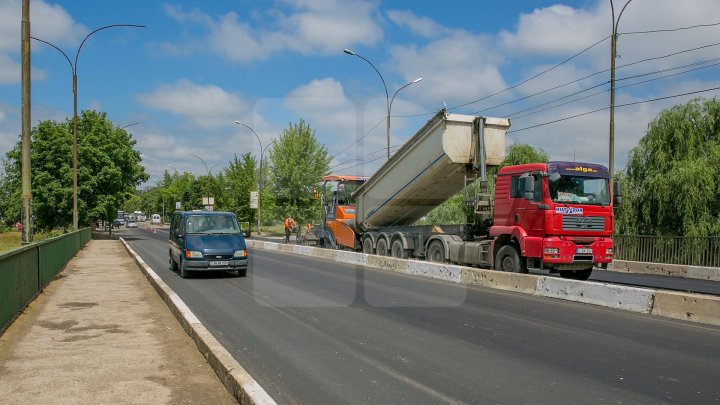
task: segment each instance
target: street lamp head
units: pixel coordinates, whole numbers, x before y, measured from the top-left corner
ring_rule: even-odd
[[[423,79],[424,78],[421,77],[417,78],[410,83],[412,84],[417,83],[423,80]]]
[[[343,52],[349,55],[355,56],[357,54],[351,50],[346,48],[346,49],[343,50]]]
[[[242,125],[242,123],[240,121],[236,120],[235,119],[235,123],[238,124]]]

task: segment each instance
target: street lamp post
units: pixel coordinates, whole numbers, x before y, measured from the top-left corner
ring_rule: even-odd
[[[260,212],[262,184],[263,168],[264,153],[264,149],[260,138],[258,134],[248,125],[236,120],[235,123],[243,126],[249,129],[256,137],[259,143],[260,147],[260,153],[259,172],[257,184],[258,190],[258,194],[257,209],[256,213],[257,217],[257,232],[260,236],[260,225],[261,221],[260,216]]]
[[[390,159],[390,119],[392,102],[399,91],[405,88],[422,80],[421,77],[414,80],[402,86],[396,91],[391,99],[389,95],[385,80],[378,70],[369,60],[362,56],[349,49],[344,49],[343,52],[347,54],[352,56],[356,56],[360,58],[369,64],[376,72],[380,78],[382,82],[386,95],[386,109],[387,113],[386,118],[386,126],[387,148],[387,158]]]
[[[203,159],[196,155],[191,153],[191,155],[197,158],[202,162],[205,167],[207,172],[208,180],[207,193],[207,200],[208,206],[212,207],[213,204],[211,204],[210,199],[210,185],[209,183],[212,169],[220,163],[217,163],[210,168],[209,167],[209,170],[207,165]]]
[[[610,107],[609,140],[609,163],[610,181],[609,185],[610,189],[610,193],[614,193],[614,139],[615,125],[614,120],[615,98],[615,64],[617,56],[617,31],[620,19],[626,8],[632,0],[627,0],[620,12],[616,21],[613,0],[610,0],[612,23],[611,52],[611,61],[610,96]]]
[[[77,184],[77,67],[79,55],[83,45],[91,35],[99,31],[115,27],[127,27],[144,28],[144,25],[124,24],[113,24],[96,29],[88,34],[83,40],[77,50],[74,63],[70,59],[66,53],[56,46],[44,40],[34,37],[31,38],[50,46],[62,53],[70,65],[72,73],[74,109],[73,116],[73,213],[73,229],[77,231],[78,227],[77,192],[78,187]]]

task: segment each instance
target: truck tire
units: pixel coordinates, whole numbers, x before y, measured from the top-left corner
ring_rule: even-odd
[[[392,244],[391,253],[392,257],[397,258],[403,259],[407,259],[408,255],[403,246],[402,240],[398,239],[396,239]]]
[[[500,248],[495,259],[495,269],[500,271],[518,273],[526,273],[528,272],[525,259],[521,257],[519,253],[515,247],[511,245],[505,245]]]
[[[591,266],[589,269],[577,270],[569,270],[559,271],[561,277],[566,279],[579,280],[585,281],[589,279],[591,275],[593,269]]]
[[[388,254],[388,250],[387,241],[383,238],[382,238],[377,241],[376,250],[376,254],[380,256],[387,256]]]
[[[374,254],[373,244],[372,239],[371,237],[367,237],[363,240],[362,247],[362,252],[366,254]]]
[[[428,248],[427,255],[427,260],[431,262],[442,263],[446,262],[445,253],[445,249],[442,242],[438,240],[434,240],[436,241],[431,242]]]

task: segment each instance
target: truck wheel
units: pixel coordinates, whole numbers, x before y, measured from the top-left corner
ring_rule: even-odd
[[[518,273],[527,273],[527,269],[525,259],[521,258],[516,248],[511,245],[505,245],[499,249],[495,259],[495,268],[500,271]]]
[[[567,279],[580,280],[584,281],[589,279],[591,275],[593,269],[591,266],[589,269],[579,270],[571,270],[559,271],[561,277]]]
[[[376,254],[380,256],[387,256],[388,254],[388,250],[387,241],[384,239],[380,239],[377,241],[376,250]]]
[[[427,256],[428,261],[433,262],[439,263],[443,263],[446,261],[445,254],[445,250],[442,242],[438,240],[434,240],[429,246]]]
[[[371,237],[368,237],[363,240],[362,247],[362,252],[366,254],[374,254],[372,239]]]
[[[407,259],[407,253],[404,248],[401,240],[397,239],[392,243],[392,247],[391,251],[392,257],[396,258]]]

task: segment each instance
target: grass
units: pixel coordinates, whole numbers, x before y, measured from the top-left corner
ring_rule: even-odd
[[[0,252],[4,252],[21,247],[22,245],[21,236],[21,232],[15,231],[6,232],[0,233]],[[33,235],[33,241],[37,241],[54,237],[65,233],[61,230],[53,230],[55,231],[39,233]]]

